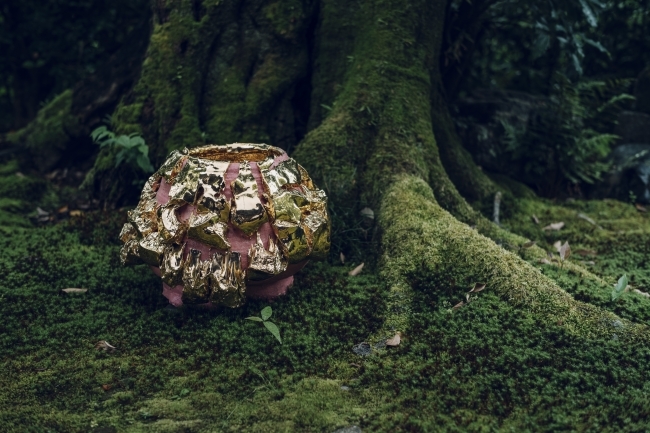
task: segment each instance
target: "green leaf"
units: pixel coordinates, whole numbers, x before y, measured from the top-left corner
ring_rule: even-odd
[[[595,13],[591,7],[587,2],[586,0],[580,0],[580,5],[581,3],[583,13],[588,22],[592,27],[596,27],[597,25],[597,18]]]
[[[280,333],[278,327],[273,323],[269,321],[264,321],[263,323],[264,325],[278,341],[282,344],[282,341],[280,337]]]
[[[629,280],[626,274],[625,274],[621,277],[620,277],[613,291],[612,292],[612,301],[616,301],[624,292],[628,284]]]
[[[264,321],[259,317],[255,316],[251,316],[244,319],[249,320],[260,322]]]
[[[272,308],[269,306],[268,306],[261,310],[261,316],[263,320],[267,320],[271,317],[272,313]]]

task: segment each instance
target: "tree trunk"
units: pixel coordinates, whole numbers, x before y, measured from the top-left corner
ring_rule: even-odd
[[[305,166],[318,184],[328,192],[335,233],[348,231],[357,224],[359,210],[368,206],[378,214],[378,240],[382,248],[377,268],[391,293],[385,328],[403,330],[408,325],[408,305],[413,288],[484,283],[505,300],[534,311],[542,321],[561,320],[566,328],[582,336],[608,335],[611,331],[602,323],[616,316],[576,300],[516,254],[496,245],[494,238],[516,246],[526,241],[491,224],[466,202],[491,197],[499,188],[476,166],[456,135],[445,99],[439,64],[446,4],[445,0],[325,0],[317,1],[227,0],[213,3],[185,0],[157,0],[154,5],[154,27],[140,79],[131,93],[125,97],[113,116],[120,133],[142,133],[157,164],[170,150],[210,143],[265,142],[295,151],[292,156]],[[106,154],[96,164],[96,177],[111,170]],[[646,327],[631,324],[629,334],[647,340]],[[544,256],[544,251],[535,247],[526,252],[528,260]],[[568,267],[588,278],[596,278],[577,267]],[[352,239],[334,245],[347,249]]]

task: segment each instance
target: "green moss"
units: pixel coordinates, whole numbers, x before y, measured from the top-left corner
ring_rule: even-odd
[[[68,144],[70,136],[79,135],[74,133],[80,128],[78,120],[71,112],[72,98],[72,90],[68,89],[59,95],[41,109],[34,120],[26,127],[14,133],[10,133],[7,137],[8,141],[25,147],[29,152],[31,160],[23,162],[25,166],[34,167],[41,171],[49,170],[58,163]]]
[[[0,240],[0,295],[4,329],[1,335],[0,420],[4,431],[46,430],[84,432],[96,427],[112,427],[125,432],[228,431],[329,431],[355,424],[368,431],[456,431],[515,430],[556,431],[581,426],[585,430],[612,431],[642,431],[647,420],[650,351],[643,345],[631,344],[633,329],[623,319],[614,336],[586,340],[564,323],[538,320],[538,314],[504,301],[490,283],[470,304],[449,312],[451,306],[464,298],[464,284],[422,278],[417,270],[410,272],[416,285],[409,295],[409,320],[401,345],[365,358],[352,354],[351,347],[377,331],[392,305],[378,276],[366,270],[356,277],[347,276],[348,267],[312,263],[297,276],[297,283],[287,296],[273,302],[273,319],[281,329],[284,344],[280,346],[264,328],[244,318],[258,313],[268,302],[252,301],[241,309],[208,312],[197,310],[167,311],[158,280],[145,266],[125,268],[118,265],[116,237],[125,214],[92,214],[71,224],[15,232]],[[412,182],[407,195],[431,199],[430,191],[423,182]],[[94,344],[104,339],[118,348],[111,353],[94,349]],[[65,295],[58,291],[66,287],[88,287],[88,293]],[[573,276],[553,275],[572,291]],[[635,320],[643,317],[632,305],[624,307]]]

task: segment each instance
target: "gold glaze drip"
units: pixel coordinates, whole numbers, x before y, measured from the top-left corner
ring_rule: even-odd
[[[162,261],[160,267],[162,281],[171,287],[173,287],[182,283],[183,270],[185,261],[183,255],[185,244],[181,245],[177,245],[169,245],[165,247]]]
[[[122,265],[134,265],[143,263],[139,254],[139,240],[134,238],[134,239],[127,241],[122,247],[120,251],[120,258]]]
[[[233,225],[237,227],[249,237],[256,232],[262,224],[268,221],[268,217],[259,197],[258,194],[257,182],[253,176],[249,162],[244,162],[240,164],[238,177],[231,183],[231,188],[233,195],[233,205],[231,209],[231,221]]]
[[[263,280],[284,272],[287,267],[287,262],[284,258],[281,252],[277,247],[273,239],[269,239],[269,250],[265,249],[259,233],[257,235],[257,242],[249,249],[249,265],[246,271],[248,280]]]
[[[210,290],[208,276],[210,268],[210,261],[201,261],[201,251],[195,249],[191,249],[185,263],[182,276],[183,287],[182,298],[183,303],[192,304],[205,303],[209,301]]]
[[[241,267],[241,257],[239,253],[233,252],[224,254],[215,253],[210,262],[210,270],[208,276],[212,291],[210,298],[213,304],[221,304],[233,308],[241,306],[245,303],[245,294],[246,286],[244,282],[245,274]]]

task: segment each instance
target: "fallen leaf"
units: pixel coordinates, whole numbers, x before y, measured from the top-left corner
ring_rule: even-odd
[[[532,219],[535,224],[539,224],[539,220],[537,216],[534,213],[532,216]]]
[[[80,210],[73,210],[69,212],[69,214],[70,216],[75,217],[82,216],[83,214],[84,213]]]
[[[551,261],[546,258],[543,258],[539,259],[539,262],[543,264],[551,265],[552,264]]]
[[[642,296],[650,298],[650,293],[644,292],[638,289],[633,289],[633,292],[638,294]]]
[[[574,252],[577,254],[583,256],[596,256],[597,254],[597,252],[592,250],[580,249],[579,249]]]
[[[39,207],[36,208],[37,216],[41,217],[44,216],[49,216],[49,212],[46,211]]]
[[[560,250],[562,246],[562,242],[560,241],[556,241],[553,245],[556,251],[560,252]]]
[[[16,176],[20,178],[24,178],[26,176],[21,172],[19,171],[15,173],[15,177]]]
[[[636,203],[635,206],[636,209],[641,212],[647,212],[647,210],[643,205]]]
[[[364,266],[364,263],[362,263],[356,267],[348,273],[350,277],[351,276],[356,276],[361,273],[362,270]]]
[[[359,368],[362,366],[356,363],[351,363],[348,365]]]
[[[102,388],[104,391],[110,391],[108,390],[112,389],[112,385],[108,384],[104,384],[103,383]]]
[[[106,351],[111,350],[111,351],[116,349],[116,347],[111,345],[111,344],[104,340],[100,340],[95,346],[96,349],[99,350],[104,350]]]
[[[60,213],[67,213],[69,209],[67,205],[63,205],[65,206],[60,207],[57,212]]]
[[[345,256],[341,251],[340,256],[340,260],[343,265],[345,262]]]
[[[528,241],[522,245],[522,248],[526,248],[525,249],[533,247],[535,244],[536,246],[536,241]]]
[[[466,298],[466,302],[470,303],[469,302],[470,294],[468,293],[466,293],[465,298]]]
[[[400,344],[401,340],[401,335],[398,331],[392,338],[386,340],[385,342],[386,346],[393,346],[391,347],[397,346]]]
[[[558,223],[553,223],[543,228],[543,230],[552,230],[556,231],[561,229],[564,227],[565,223],[563,222],[556,222]]]
[[[485,289],[486,285],[485,283],[475,283],[474,287],[471,289],[469,293],[476,293],[481,291]]]
[[[579,213],[578,212],[577,217],[582,219],[588,222],[593,225],[597,225],[597,223],[591,218],[585,214],[583,213]]]
[[[560,249],[559,253],[562,261],[566,260],[571,254],[571,250],[570,245],[566,242],[565,242]]]
[[[463,306],[464,304],[465,306],[465,302],[462,301],[452,307],[453,310],[455,310]]]
[[[67,293],[83,293],[87,292],[88,289],[84,288],[65,288],[67,289],[63,289],[60,291]]]

